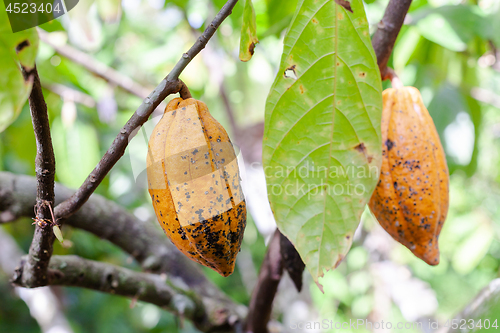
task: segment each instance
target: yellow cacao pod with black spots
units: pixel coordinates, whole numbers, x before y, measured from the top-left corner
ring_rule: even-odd
[[[382,139],[383,159],[379,181],[369,203],[370,209],[383,228],[396,240],[407,247],[418,257],[430,265],[437,265],[439,261],[438,238],[447,214],[449,199],[449,175],[444,151],[433,121],[424,105],[419,91],[413,87],[405,87],[398,89],[388,89],[383,92]]]
[[[148,185],[157,219],[166,234],[177,248],[194,261],[211,268],[225,277],[233,273],[236,257],[239,251],[246,223],[246,204],[240,184],[240,178],[236,155],[232,144],[224,128],[212,117],[204,103],[191,98],[184,100],[176,97],[167,105],[163,117],[156,126],[150,138],[147,159],[147,169]]]

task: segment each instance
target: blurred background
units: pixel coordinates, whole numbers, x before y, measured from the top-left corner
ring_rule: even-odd
[[[331,320],[335,322],[364,319],[374,322],[438,322],[443,325],[469,304],[478,292],[499,275],[500,259],[500,60],[500,0],[414,0],[389,62],[404,83],[418,88],[434,120],[446,152],[451,175],[449,215],[440,237],[441,263],[436,267],[428,266],[390,238],[367,211],[363,215],[352,249],[337,270],[327,273],[322,281],[325,293],[321,293],[306,271],[302,293],[298,293],[287,275],[282,281],[274,306],[272,332],[290,332],[296,322]],[[71,188],[77,188],[100,159],[116,135],[147,94],[166,76],[180,57],[193,43],[225,2],[221,0],[81,0],[76,8],[57,20],[42,25],[43,34],[36,62],[48,106],[57,165],[56,180]],[[248,64],[238,60],[243,1],[239,2],[208,45],[181,75],[195,98],[205,101],[213,115],[226,128],[232,139],[241,148],[240,165],[245,167],[244,182],[250,215],[235,273],[226,279],[206,268],[206,275],[237,302],[247,305],[265,253],[265,245],[275,227],[267,202],[263,172],[260,166],[261,142],[266,97],[276,74],[282,51],[282,38],[294,12],[297,0],[253,0],[260,42]],[[15,289],[9,284],[10,270],[17,264],[0,255],[0,332],[197,332],[189,322],[183,321],[153,305],[138,302],[133,308],[129,299],[82,289],[57,287],[35,291]],[[142,220],[156,223],[144,176],[145,140],[154,125],[154,117],[132,141],[126,153],[98,189],[98,193],[124,206]],[[34,176],[35,141],[27,102],[20,117],[0,135],[0,170]],[[137,269],[133,260],[113,245],[83,231],[65,226],[63,232],[70,246],[55,245],[55,254],[71,254]],[[0,251],[4,253],[28,252],[33,232],[30,218],[0,226]],[[127,90],[96,75],[91,66],[113,69],[136,82]],[[389,0],[365,0],[367,13],[373,34]],[[344,332],[398,332],[394,329],[348,329]],[[58,327],[47,325],[48,316],[57,316]],[[336,330],[297,330],[293,332],[332,332]],[[404,332],[431,332],[415,328]],[[92,60],[76,57],[82,53]],[[55,52],[62,47],[67,53]]]

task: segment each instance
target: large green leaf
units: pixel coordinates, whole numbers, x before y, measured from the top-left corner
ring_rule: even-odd
[[[28,70],[33,68],[38,47],[38,36],[35,29],[30,29],[12,34],[12,32],[3,2],[0,5],[0,105],[0,133],[9,126],[18,116],[31,91],[32,82],[24,80],[20,67],[23,66]]]
[[[380,74],[369,36],[367,20],[361,0],[350,0],[352,12],[331,0],[301,0],[286,36],[280,68],[267,100],[263,149],[263,159],[268,188],[268,196],[280,230],[287,236],[297,249],[317,284],[324,271],[335,268],[347,253],[364,208],[378,180],[381,160],[380,126],[382,103]]]

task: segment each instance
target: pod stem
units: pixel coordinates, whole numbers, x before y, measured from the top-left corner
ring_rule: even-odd
[[[181,84],[181,88],[179,92],[180,96],[183,100],[187,99],[192,98],[192,96],[186,84],[181,80],[179,80]]]
[[[392,87],[395,89],[400,89],[404,87],[403,83],[402,82],[399,78],[395,72],[392,68],[387,67],[385,75],[383,78],[384,81],[386,79],[391,80]]]
[[[373,36],[372,42],[383,81],[384,81],[388,71],[387,64],[391,54],[399,32],[404,22],[407,13],[412,2],[412,0],[390,0],[387,6],[382,20],[379,22],[377,30]]]

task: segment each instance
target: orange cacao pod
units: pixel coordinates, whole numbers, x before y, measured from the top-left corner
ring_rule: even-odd
[[[396,240],[407,247],[418,257],[430,265],[439,264],[438,238],[447,214],[449,198],[449,175],[444,151],[432,119],[424,105],[419,91],[413,87],[404,87],[399,89],[386,89],[383,93],[383,104],[382,127],[383,158],[379,182],[369,202],[370,209],[383,228]]]
[[[147,174],[149,191],[157,218],[166,234],[177,248],[194,261],[211,268],[225,277],[233,273],[236,257],[239,251],[246,222],[246,204],[240,184],[240,178],[235,151],[225,130],[210,114],[205,104],[192,98],[184,100],[177,97],[168,104],[162,118],[155,128],[150,138],[147,160]]]

